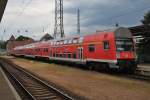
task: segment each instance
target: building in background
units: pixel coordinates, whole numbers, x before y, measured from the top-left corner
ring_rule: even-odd
[[[20,41],[16,40],[14,36],[12,35],[8,41],[7,42],[6,49],[8,53],[9,51],[13,50],[13,48],[17,47],[15,46],[20,46],[32,43],[36,42],[31,38]]]
[[[41,41],[45,41],[52,40],[54,38],[49,34],[48,33],[44,35],[40,40]]]

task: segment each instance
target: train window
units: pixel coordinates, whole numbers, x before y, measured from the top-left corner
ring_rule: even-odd
[[[63,57],[66,58],[66,54],[63,54]]]
[[[39,52],[41,50],[39,49],[35,49],[36,52]]]
[[[54,45],[58,44],[56,43],[58,42],[54,42]]]
[[[78,39],[73,39],[73,43],[78,43]]]
[[[52,51],[50,51],[50,57],[52,57]]]
[[[72,42],[72,40],[69,40],[68,44],[71,44]]]
[[[71,58],[71,54],[68,54],[68,58]]]
[[[53,47],[55,44],[54,40],[52,43]]]
[[[79,39],[79,43],[82,43],[83,41],[83,37],[80,37]]]
[[[44,52],[48,52],[48,48],[46,48],[45,47]]]
[[[67,44],[67,40],[66,41],[65,39],[64,44]]]
[[[57,40],[56,45],[59,45],[60,42],[58,41]]]
[[[117,51],[133,51],[134,50],[133,41],[132,39],[125,39],[121,40],[116,40],[116,43]]]
[[[63,39],[61,42],[60,40],[60,45],[64,44],[64,43]]]
[[[50,42],[50,45],[53,45],[53,42]]]
[[[61,59],[63,56],[61,53],[60,55]]]
[[[89,47],[89,52],[94,52],[95,50],[95,45],[94,44],[90,44]]]
[[[55,57],[55,53],[53,53],[53,57]]]
[[[110,49],[110,46],[109,41],[104,41],[103,43],[104,49]]]
[[[73,56],[73,58],[77,59],[76,58],[76,53],[74,53]]]

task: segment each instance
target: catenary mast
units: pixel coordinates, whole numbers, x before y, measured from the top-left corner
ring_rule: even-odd
[[[54,38],[61,38],[65,37],[64,31],[63,18],[63,0],[55,0],[55,23],[54,34]]]

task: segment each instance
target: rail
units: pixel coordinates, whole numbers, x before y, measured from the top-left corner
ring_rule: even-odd
[[[0,63],[4,71],[8,73],[13,79],[16,83],[17,82],[28,95],[29,98],[27,99],[38,100],[46,100],[44,99],[49,100],[73,100],[73,98],[52,86],[46,83],[40,79],[28,72],[14,65],[13,65],[5,60],[2,60],[1,58]]]

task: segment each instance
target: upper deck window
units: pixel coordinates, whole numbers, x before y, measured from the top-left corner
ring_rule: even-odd
[[[64,44],[64,40],[62,40],[61,42],[60,40],[60,45],[63,45]]]
[[[67,40],[64,40],[64,44],[67,44]]]
[[[90,44],[89,47],[89,52],[94,52],[95,50],[95,45],[94,44]]]
[[[105,50],[110,49],[110,46],[109,41],[104,41],[103,44]]]
[[[78,39],[73,39],[73,43],[78,43]]]
[[[46,48],[45,47],[44,52],[48,52],[48,48]]]
[[[70,39],[68,44],[71,44],[72,42],[72,40]]]
[[[57,45],[61,44],[60,43],[60,41],[57,41]]]
[[[79,39],[79,43],[82,43],[83,41],[83,37],[80,37]]]

